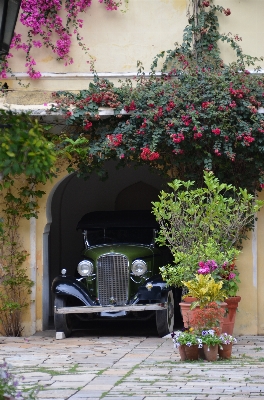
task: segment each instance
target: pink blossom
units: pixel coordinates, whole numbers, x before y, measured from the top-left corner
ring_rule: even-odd
[[[218,128],[214,129],[212,129],[212,132],[216,135],[220,135],[221,134],[221,130]]]

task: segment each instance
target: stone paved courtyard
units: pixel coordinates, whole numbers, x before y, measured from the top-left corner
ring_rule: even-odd
[[[55,331],[46,331],[27,338],[12,338],[0,337],[0,361],[6,360],[12,367],[13,372],[26,378],[22,383],[28,388],[38,384],[40,388],[38,398],[44,400],[79,400],[90,399],[97,400],[101,399],[114,400],[121,399],[146,400],[165,399],[207,400],[250,399],[264,397],[264,336],[243,336],[238,338],[238,343],[234,346],[232,359],[228,361],[220,361],[209,363],[204,361],[190,362],[181,362],[178,351],[173,348],[171,339],[151,337],[106,336],[102,337],[79,335],[63,340],[55,340]]]

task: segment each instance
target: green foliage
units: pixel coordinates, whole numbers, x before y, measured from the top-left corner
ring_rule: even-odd
[[[211,346],[220,345],[222,342],[219,336],[215,334],[214,330],[203,331],[204,334],[202,335],[201,336],[202,343],[208,345],[206,346]]]
[[[21,336],[23,328],[21,324],[21,311],[29,305],[29,297],[33,283],[29,278],[23,264],[27,258],[28,254],[22,247],[18,232],[19,222],[21,217],[20,210],[16,208],[17,203],[11,200],[10,189],[9,190],[8,202],[6,207],[2,232],[0,232],[0,313],[0,321],[2,328],[2,334],[9,336]]]
[[[185,332],[178,331],[172,334],[172,339],[176,347],[178,347],[181,345],[189,345],[187,346],[197,345],[200,343],[200,339],[199,341],[198,338],[195,333],[188,330],[184,331]]]
[[[196,188],[193,181],[182,181],[177,179],[167,185],[174,190],[170,192],[161,191],[158,202],[153,202],[153,212],[160,225],[159,235],[156,241],[161,245],[168,246],[174,258],[175,266],[169,265],[162,268],[161,272],[162,278],[171,285],[181,287],[181,281],[192,279],[198,268],[199,262],[213,260],[220,266],[233,263],[239,254],[236,247],[241,245],[241,241],[247,237],[246,233],[253,228],[255,213],[263,206],[264,202],[255,199],[246,189],[238,188],[230,184],[220,183],[213,173],[204,171],[204,187]],[[229,281],[225,285],[230,296],[237,290],[236,281]],[[217,277],[215,272],[215,278],[221,279]]]
[[[186,252],[199,242],[206,244],[211,238],[225,250],[230,248],[238,243],[240,239],[245,237],[245,231],[252,228],[255,214],[261,207],[264,203],[263,201],[255,200],[254,196],[248,193],[246,189],[236,188],[230,184],[220,183],[218,178],[213,173],[204,171],[204,187],[195,189],[193,181],[182,181],[177,179],[167,185],[174,190],[171,192],[160,191],[159,202],[153,202],[153,212],[161,227],[158,242],[162,245],[167,245],[171,250],[173,254],[180,252]]]
[[[45,183],[55,162],[55,154],[53,144],[44,137],[42,128],[39,124],[37,120],[32,120],[27,114],[15,114],[10,111],[6,112],[0,109],[1,123],[7,127],[1,128],[0,145],[0,169],[2,177],[12,176],[24,174],[39,182]]]
[[[226,271],[221,267],[224,265],[228,266],[233,265],[235,260],[239,256],[240,251],[234,247],[228,248],[223,248],[222,244],[216,243],[211,236],[206,243],[202,243],[199,237],[187,251],[178,251],[174,249],[172,250],[174,258],[174,265],[170,265],[170,264],[160,268],[162,278],[171,286],[182,287],[182,280],[191,280],[198,271],[199,263],[209,260],[214,260],[219,267],[211,273],[216,281],[223,280],[224,289],[228,293],[228,297],[236,295],[238,290],[239,274],[234,264],[232,271],[235,275],[234,279],[230,280],[228,274],[230,267]]]
[[[194,297],[198,299],[192,303],[191,308],[192,309],[199,305],[201,309],[202,308],[213,302],[219,302],[223,301],[227,296],[224,290],[222,289],[223,281],[217,282],[212,278],[210,274],[206,275],[200,275],[196,274],[194,279],[187,281],[183,281],[182,284],[188,288],[188,292],[186,296]]]
[[[21,336],[23,329],[21,322],[21,313],[30,303],[29,297],[33,283],[28,276],[24,263],[28,256],[27,252],[23,249],[18,231],[21,219],[24,218],[29,219],[33,217],[37,218],[38,208],[38,199],[45,193],[36,187],[38,183],[46,183],[47,179],[53,176],[52,169],[56,159],[53,144],[45,138],[44,131],[37,121],[32,120],[27,114],[14,114],[10,111],[7,112],[0,110],[2,127],[0,141],[0,192],[2,208],[0,222],[0,317],[1,333],[10,336]]]

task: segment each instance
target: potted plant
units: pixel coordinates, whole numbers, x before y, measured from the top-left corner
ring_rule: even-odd
[[[237,342],[236,338],[231,335],[227,333],[224,333],[220,335],[220,339],[221,341],[218,348],[219,357],[223,359],[228,359],[231,357],[233,344],[237,343]]]
[[[240,282],[239,276],[239,272],[235,262],[238,255],[240,251],[234,248],[232,248],[224,253],[219,252],[218,254],[214,254],[212,258],[208,258],[203,260],[198,263],[199,267],[197,271],[198,274],[206,275],[210,274],[217,281],[223,281],[223,288],[227,296],[225,300],[227,304],[227,312],[224,318],[223,331],[229,334],[233,334],[234,325],[235,323],[236,311],[241,298],[240,296],[236,296],[239,288],[238,285]],[[214,245],[211,239],[209,245]]]
[[[223,319],[225,313],[225,309],[215,302],[211,302],[202,308],[196,308],[191,316],[190,323],[191,327],[199,334],[203,331],[213,329],[219,336],[221,333],[221,327]]]
[[[219,269],[212,271],[207,275],[212,275],[216,282],[222,282],[222,287],[225,291],[225,299],[237,294],[239,279],[239,274],[235,262],[242,248],[242,240],[247,238],[247,232],[253,229],[255,213],[263,206],[264,202],[257,199],[245,189],[239,188],[229,184],[221,183],[212,172],[204,171],[204,187],[197,187],[194,181],[184,181],[177,179],[167,185],[173,190],[169,192],[162,191],[159,197],[159,201],[153,203],[153,212],[160,225],[159,235],[156,241],[161,245],[168,246],[174,258],[174,264],[163,266],[160,270],[163,279],[171,286],[181,287],[185,295],[187,291],[182,282],[195,280],[199,270],[203,264],[213,259]],[[230,312],[229,316],[234,317],[234,313]],[[188,326],[188,322],[184,321],[185,326]]]
[[[179,349],[180,354],[181,358],[182,361],[189,360],[198,360],[198,348],[201,348],[202,346],[201,338],[197,337],[197,336],[192,329],[188,329],[190,330],[172,332],[171,335],[174,345],[174,347]]]
[[[217,360],[218,352],[218,347],[220,343],[221,345],[221,340],[219,336],[217,334],[214,329],[209,329],[211,330],[206,330],[202,331],[201,336],[201,340],[203,345],[204,355],[206,360],[209,361],[215,361]]]
[[[174,264],[166,266],[161,269],[161,276],[171,285],[182,287],[182,281],[192,279],[197,272],[198,263],[212,258],[221,263],[225,261],[231,262],[239,253],[238,249],[242,249],[241,240],[247,238],[246,233],[253,228],[254,224],[255,213],[263,206],[264,202],[258,200],[245,189],[239,188],[229,184],[221,183],[212,172],[204,171],[204,187],[196,187],[194,181],[184,181],[177,179],[167,185],[173,190],[169,192],[161,191],[158,202],[153,202],[153,212],[160,225],[160,230],[156,241],[161,245],[168,246],[174,258]]]
[[[188,328],[195,313],[194,311],[196,307],[204,308],[213,302],[219,302],[221,307],[225,309],[226,303],[223,302],[226,297],[226,293],[222,290],[223,281],[217,282],[212,278],[210,274],[206,275],[202,275],[196,274],[194,279],[187,281],[182,281],[182,284],[188,288],[188,292],[183,298],[190,296],[195,299],[192,303],[181,302],[180,305],[183,318],[184,326]]]

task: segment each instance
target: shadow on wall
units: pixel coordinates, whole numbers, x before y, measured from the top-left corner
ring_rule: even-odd
[[[151,210],[151,201],[157,201],[160,190],[144,182],[140,181],[127,187],[120,192],[117,196],[115,204],[115,210]]]

